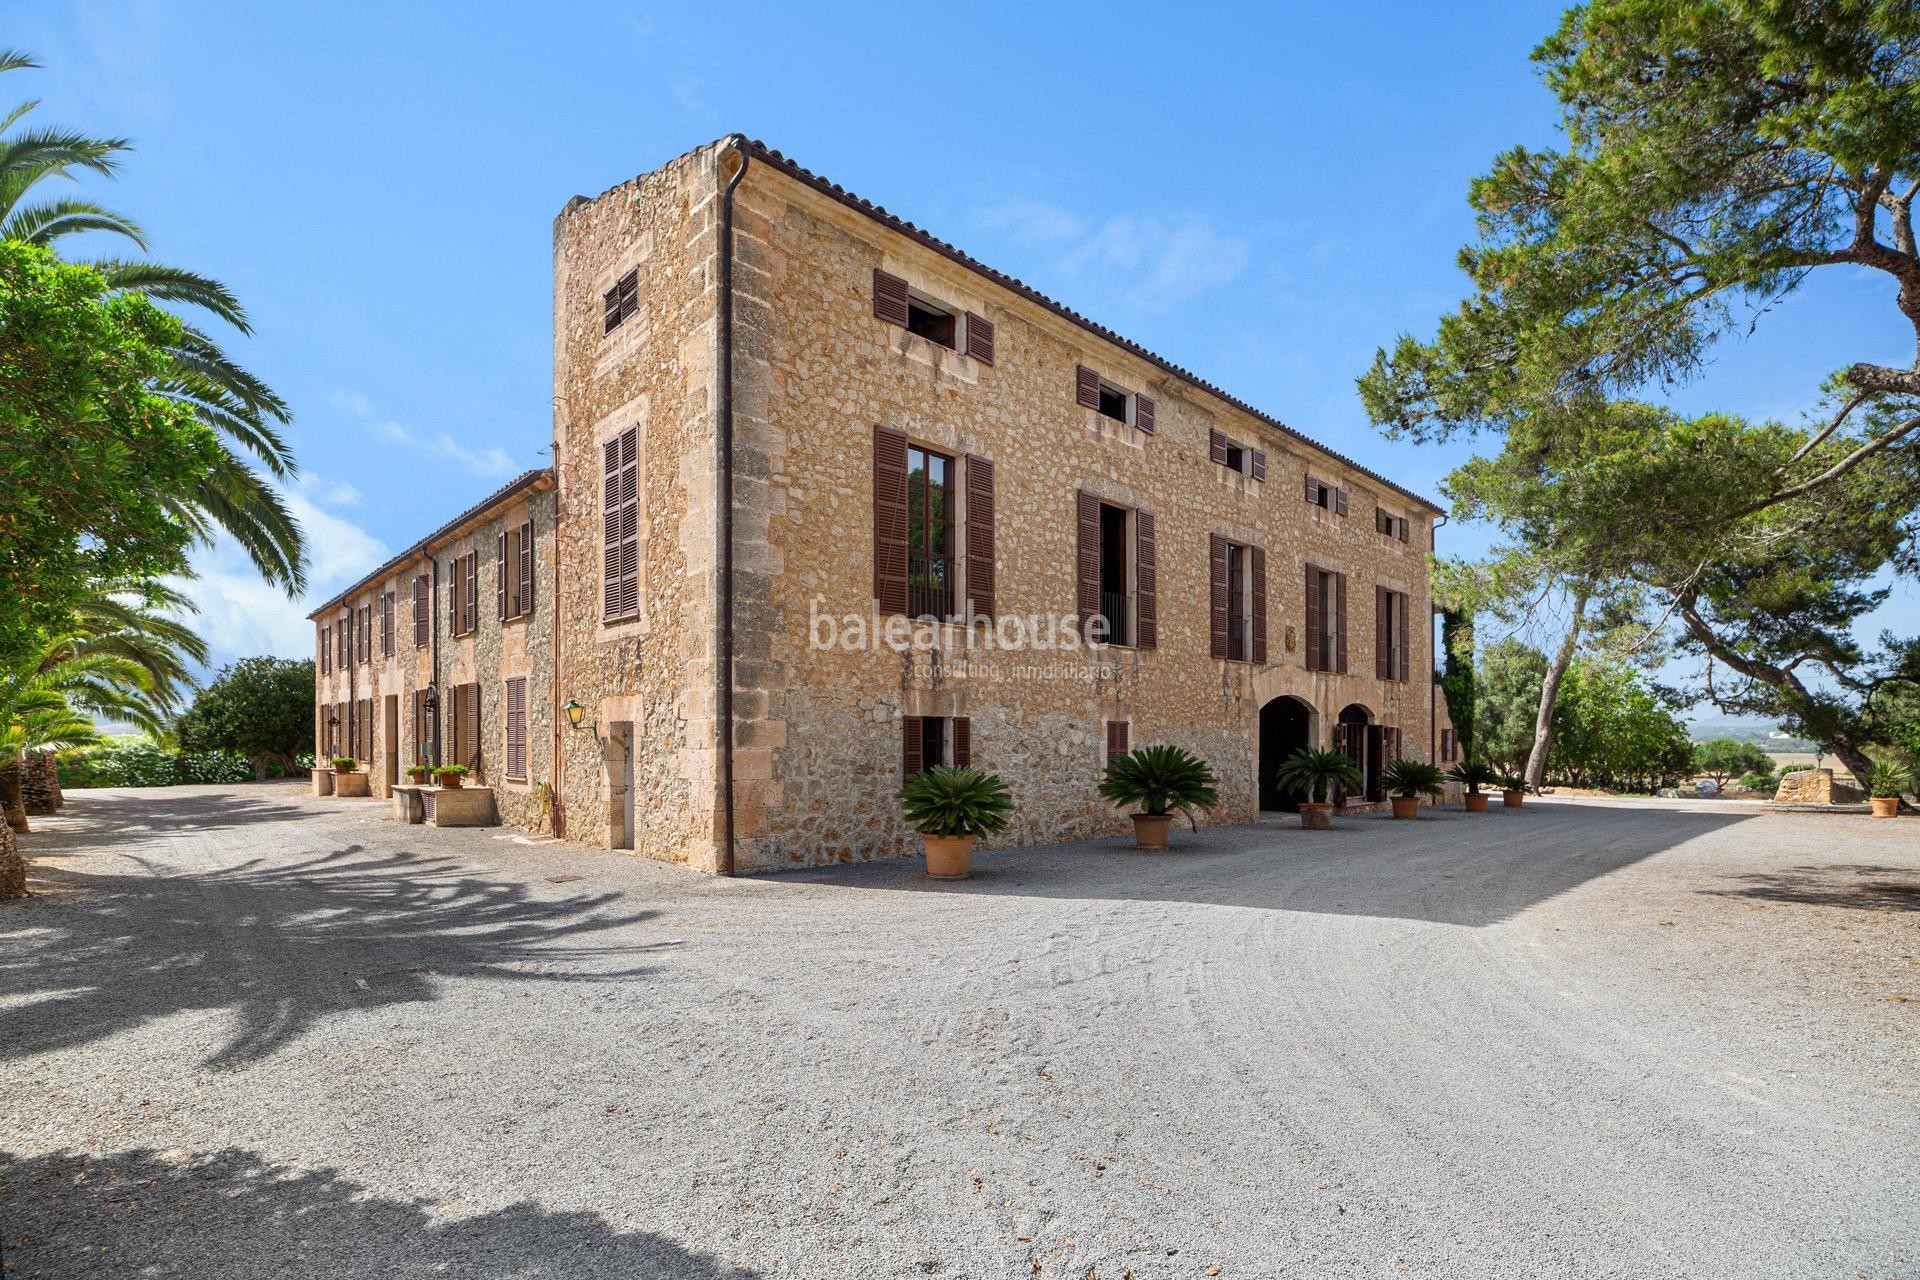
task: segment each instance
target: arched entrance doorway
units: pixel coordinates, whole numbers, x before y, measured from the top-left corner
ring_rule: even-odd
[[[1339,713],[1333,735],[1333,748],[1350,756],[1365,777],[1364,799],[1376,800],[1384,795],[1379,781],[1380,772],[1386,762],[1378,728],[1372,724],[1372,713],[1363,704],[1350,704]],[[1342,795],[1340,801],[1355,798]]]
[[[1298,797],[1280,792],[1273,779],[1280,763],[1296,751],[1310,745],[1312,709],[1297,698],[1283,695],[1272,699],[1261,708],[1259,748],[1256,762],[1258,803],[1261,810],[1298,811]]]

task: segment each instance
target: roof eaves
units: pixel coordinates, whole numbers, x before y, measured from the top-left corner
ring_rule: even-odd
[[[990,266],[902,218],[811,171],[758,140],[747,141],[753,155],[789,177],[906,236],[941,255],[1144,360],[1176,378],[1240,410],[1304,446],[1320,452],[1437,514],[1446,510],[1438,504],[1292,428],[1280,420],[1128,338],[1096,322],[1021,281]]]
[[[395,570],[431,547],[454,530],[552,474],[551,468],[536,468],[523,473],[480,501],[441,525],[432,532],[334,596],[307,615],[310,621],[337,607],[348,598],[391,574]]]

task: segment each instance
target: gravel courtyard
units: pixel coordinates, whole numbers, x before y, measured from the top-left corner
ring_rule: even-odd
[[[0,1235],[7,1277],[91,1277],[946,1277],[1920,1277],[1920,821],[1766,814],[1744,804],[1555,802],[1405,823],[1364,816],[1322,835],[1285,823],[1177,834],[1170,854],[1138,854],[1119,840],[985,854],[971,883],[935,886],[902,863],[725,882],[566,845],[392,825],[378,803],[317,800],[288,785],[82,793],[28,840],[39,896],[0,908]]]

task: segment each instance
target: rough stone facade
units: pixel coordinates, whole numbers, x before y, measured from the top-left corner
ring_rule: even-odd
[[[1124,831],[1126,822],[1096,796],[1109,720],[1128,723],[1132,745],[1174,741],[1206,755],[1224,781],[1216,823],[1255,819],[1261,707],[1288,696],[1308,707],[1308,740],[1326,745],[1341,710],[1398,731],[1401,754],[1428,758],[1434,738],[1428,564],[1433,507],[825,191],[756,151],[736,195],[734,528],[735,828],[742,870],[896,856],[917,847],[898,813],[904,716],[967,717],[973,762],[1007,778],[1019,806],[1007,843]],[[709,867],[716,855],[713,704],[715,199],[739,158],[718,145],[564,211],[556,225],[556,370],[564,557],[581,568],[563,605],[562,693],[635,727],[638,851]],[[1058,618],[1075,612],[1077,490],[1157,519],[1159,644],[1034,653],[990,649],[987,626],[924,624],[909,651],[816,645],[818,615],[884,626],[874,589],[874,426],[956,459],[976,454],[994,465],[997,616]],[[636,422],[645,435],[642,619],[609,627],[601,619],[598,521],[591,517],[601,441]],[[1209,656],[1209,534],[1265,551],[1268,659],[1263,665]],[[992,364],[875,317],[875,268],[950,311],[985,317],[997,333]],[[1303,613],[1307,562],[1348,575],[1347,673],[1306,669]],[[620,831],[607,753],[575,748],[564,759],[570,837],[605,844],[590,813]],[[1413,624],[1404,680],[1374,677],[1375,585],[1404,594]],[[1156,402],[1153,435],[1076,403],[1077,365]],[[1212,430],[1265,453],[1265,479],[1219,465],[1209,451]],[[639,314],[606,333],[602,295],[637,269]],[[1346,515],[1305,501],[1308,476],[1347,492]],[[1375,507],[1407,523],[1407,539],[1380,532]]]
[[[473,784],[492,788],[500,820],[530,832],[546,827],[546,787],[551,773],[553,713],[550,653],[554,613],[553,499],[549,472],[529,473],[453,521],[312,615],[316,629],[316,764],[335,754],[362,756],[372,796],[386,798],[413,762],[453,762],[452,689],[476,684],[480,700]],[[507,621],[499,615],[500,536],[531,521],[534,532],[532,611]],[[506,777],[506,680],[527,679],[528,765],[525,778]],[[475,552],[477,584],[472,632],[456,636],[452,613],[455,565]],[[415,729],[415,692],[431,687],[436,694],[438,743]],[[427,643],[417,643],[412,600],[414,579],[424,575],[429,583]],[[353,639],[363,607],[372,623],[364,661]],[[392,654],[387,653],[381,596],[393,593]],[[349,636],[344,663],[338,635],[344,627]],[[372,719],[364,732],[359,721],[370,702]],[[322,635],[332,652],[321,652]]]
[[[1835,781],[1834,769],[1818,768],[1787,773],[1782,777],[1771,803],[1804,805],[1857,804],[1866,800],[1866,792],[1854,784]]]
[[[1438,741],[1428,566],[1433,506],[757,147],[733,201],[732,803],[735,867],[745,871],[899,856],[918,849],[898,810],[910,717],[950,720],[948,748],[1005,777],[1018,804],[1005,844],[1124,832],[1127,822],[1096,796],[1112,725],[1125,724],[1130,746],[1179,742],[1210,759],[1223,784],[1211,823],[1254,821],[1261,799],[1255,780],[1298,744],[1331,745],[1344,712],[1346,745],[1431,759]],[[721,589],[718,305],[721,195],[743,152],[723,141],[563,210],[554,223],[554,470],[486,501],[315,615],[326,626],[391,589],[404,619],[413,575],[437,564],[433,647],[414,650],[405,624],[397,655],[320,674],[317,729],[326,755],[327,708],[369,695],[399,711],[399,735],[375,715],[374,790],[385,796],[399,764],[413,758],[412,691],[476,682],[486,694],[482,780],[499,788],[501,817],[514,826],[712,871],[724,865],[726,813],[717,686]],[[912,624],[882,608],[876,576],[876,428],[955,460],[955,537],[967,542],[962,588],[995,579],[993,621]],[[1126,610],[1157,602],[1157,643],[1040,648],[1020,641],[1008,620],[1033,620],[1050,635],[1077,623],[1081,491],[1112,505],[1126,527]],[[1265,659],[1214,657],[1214,538],[1236,545],[1244,599],[1264,599]],[[496,534],[529,510],[537,527],[539,602],[529,622],[500,626],[493,607]],[[1346,581],[1346,670],[1308,670],[1307,567]],[[502,680],[529,677],[530,784],[499,780]],[[967,324],[939,341],[876,315],[876,270]],[[469,638],[448,635],[447,566],[480,550],[479,630]],[[1376,587],[1398,593],[1407,620],[1403,670],[1375,675]],[[621,457],[635,459],[632,585],[608,568],[608,541],[623,525]],[[1085,366],[1129,399],[1119,420],[1085,404]],[[820,618],[865,630],[864,646],[821,633]],[[1263,711],[1292,717],[1263,744]],[[1217,432],[1245,452],[1223,466]]]

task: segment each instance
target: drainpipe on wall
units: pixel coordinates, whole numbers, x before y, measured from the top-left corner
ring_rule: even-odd
[[[745,136],[733,133],[725,143],[739,159],[739,166],[721,192],[718,237],[718,284],[716,308],[717,365],[715,397],[717,449],[717,539],[719,555],[716,622],[717,708],[715,732],[719,734],[723,841],[719,874],[735,875],[734,771],[733,589],[733,346],[732,321],[733,197],[749,165]]]
[[[1438,764],[1439,750],[1439,731],[1437,725],[1437,695],[1439,670],[1437,645],[1435,640],[1432,614],[1433,606],[1431,583],[1432,572],[1430,563],[1429,578],[1429,645],[1430,651],[1429,692],[1430,704],[1429,713],[1430,759]],[[1437,556],[1438,531],[1449,519],[1445,512],[1439,514],[1432,527],[1430,557]]]

